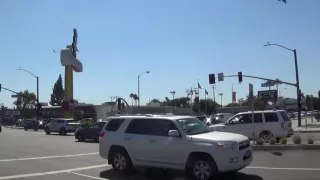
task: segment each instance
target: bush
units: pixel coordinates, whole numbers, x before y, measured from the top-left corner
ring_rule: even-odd
[[[284,137],[280,139],[280,143],[283,144],[287,144],[287,138]]]
[[[258,145],[263,145],[264,144],[264,140],[260,138],[256,139],[257,146]]]
[[[314,141],[312,136],[308,136],[307,139],[307,143],[310,144],[314,144]]]
[[[272,145],[276,144],[276,139],[272,137],[270,138],[269,139],[269,144]]]
[[[302,142],[301,137],[300,135],[295,135],[291,138],[293,139],[293,143],[296,144],[301,144],[301,140]]]

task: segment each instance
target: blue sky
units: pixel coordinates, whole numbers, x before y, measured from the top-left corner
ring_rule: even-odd
[[[129,100],[129,93],[137,93],[137,77],[139,73],[149,70],[151,74],[146,74],[141,77],[141,104],[153,98],[163,99],[167,96],[171,97],[169,91],[176,90],[176,97],[186,96],[185,90],[196,86],[198,78],[203,90],[200,95],[204,97],[204,89],[207,88],[211,97],[213,92],[208,83],[208,74],[222,72],[226,75],[235,74],[241,70],[243,74],[271,78],[278,78],[284,81],[295,82],[293,53],[277,47],[262,47],[265,42],[278,43],[297,50],[298,54],[301,90],[306,94],[316,93],[320,88],[319,78],[320,26],[320,0],[288,0],[287,4],[273,0],[137,0],[133,1],[113,0],[56,0],[52,1],[32,0],[2,0],[0,4],[0,61],[0,85],[18,91],[26,89],[36,92],[36,79],[24,72],[15,70],[21,66],[40,77],[40,101],[48,103],[53,85],[59,74],[64,74],[64,69],[60,64],[59,54],[55,54],[52,50],[59,50],[72,42],[73,28],[78,28],[78,57],[83,64],[84,72],[74,74],[74,97],[82,102],[99,104],[110,100],[110,96],[120,96]],[[216,93],[223,93],[223,105],[231,101],[231,85],[237,82],[237,78],[226,78],[224,82],[217,82]],[[253,83],[255,92],[266,89],[259,86],[263,81],[244,78],[242,84],[233,86],[238,98],[248,94],[248,83]],[[13,100],[10,93],[3,90],[0,93],[0,102],[11,107]],[[280,94],[289,97],[295,96],[295,87],[280,85]]]

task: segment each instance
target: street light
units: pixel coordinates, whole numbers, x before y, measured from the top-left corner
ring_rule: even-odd
[[[232,108],[232,114],[234,114],[234,106],[233,95],[234,91],[233,90],[233,86],[239,84],[237,83],[233,84],[232,85],[232,104],[231,102]]]
[[[222,99],[223,93],[221,93],[217,94],[221,97],[221,109],[222,107]]]
[[[149,74],[150,72],[151,71],[147,71],[140,73],[138,76],[138,106],[140,106],[140,76],[144,74]]]
[[[36,100],[37,102],[37,106],[39,103],[39,77],[35,75],[29,71],[20,67],[21,68],[19,68],[16,70],[23,71],[24,71],[28,73],[34,77],[36,78],[37,86],[37,96]],[[39,115],[38,113],[38,117],[39,119]]]
[[[297,97],[298,111],[298,127],[301,127],[301,98],[300,94],[299,79],[298,67],[297,58],[297,54],[296,49],[291,49],[281,45],[277,44],[272,44],[268,42],[266,42],[268,43],[263,46],[277,46],[290,51],[294,53],[295,68],[296,78]]]
[[[170,91],[170,92],[172,95],[172,103],[173,113],[174,111],[174,106],[173,102],[174,98],[176,92],[174,91]]]

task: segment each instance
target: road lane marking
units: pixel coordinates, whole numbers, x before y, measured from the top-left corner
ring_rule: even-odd
[[[51,171],[38,173],[34,173],[24,174],[16,175],[4,176],[0,177],[0,180],[5,180],[12,179],[23,178],[39,176],[51,175],[65,173],[69,173],[75,171],[80,171],[85,170],[98,168],[111,166],[108,164],[103,164],[101,165],[90,166],[84,167],[69,169],[67,169],[55,171]]]
[[[8,162],[19,161],[34,160],[46,159],[59,158],[71,157],[84,156],[94,155],[98,154],[98,152],[94,152],[92,153],[88,153],[78,154],[68,155],[52,156],[36,157],[25,158],[11,159],[0,159],[0,162]]]
[[[286,168],[270,167],[251,167],[249,166],[244,169],[256,169],[271,170],[289,170],[304,171],[320,171],[320,168]]]
[[[102,180],[106,180],[108,179],[93,176],[91,176],[84,174],[73,172],[69,172],[72,174],[80,176],[89,178],[93,179]]]

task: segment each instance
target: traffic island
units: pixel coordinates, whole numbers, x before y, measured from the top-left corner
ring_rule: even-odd
[[[265,151],[282,150],[320,150],[320,144],[276,144],[272,145],[267,144],[263,145],[252,145],[252,150],[255,151]]]

